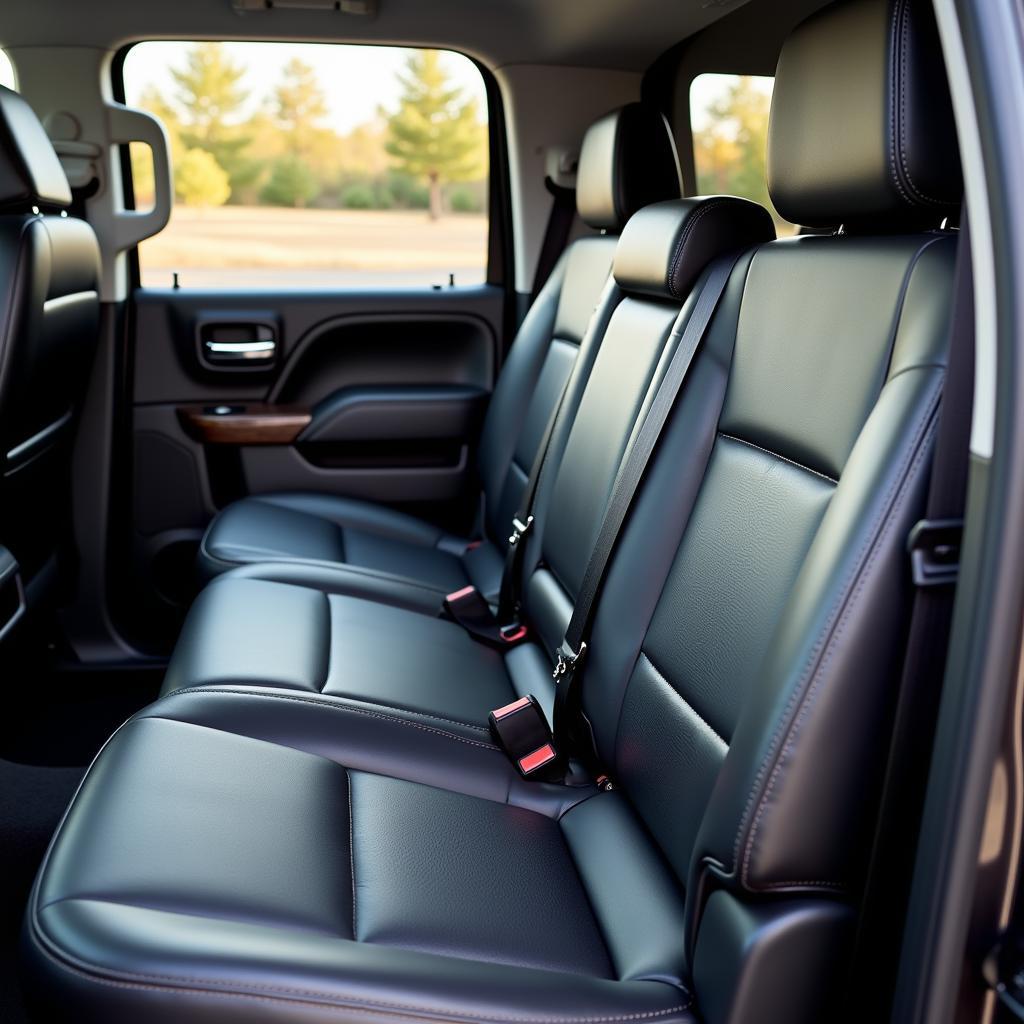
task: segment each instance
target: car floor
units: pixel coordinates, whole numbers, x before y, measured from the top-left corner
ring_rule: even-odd
[[[25,1024],[30,1020],[24,1007],[18,979],[18,944],[25,903],[37,869],[55,828],[93,757],[117,726],[156,697],[163,674],[162,666],[127,669],[82,669],[69,664],[44,643],[28,641],[20,653],[4,658],[3,673],[7,681],[8,703],[0,727],[0,903],[0,1020],[8,1024]]]

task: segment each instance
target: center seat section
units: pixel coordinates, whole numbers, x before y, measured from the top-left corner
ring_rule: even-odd
[[[398,591],[389,584],[386,599],[368,600],[375,592],[353,586],[353,575],[326,567],[277,563],[250,566],[219,576],[200,594],[190,610],[166,674],[163,692],[208,685],[256,685],[393,710],[479,738],[487,735],[488,713],[532,692],[551,715],[553,651],[566,626],[619,469],[696,304],[708,266],[717,255],[738,253],[775,235],[770,216],[761,206],[729,196],[655,203],[632,216],[615,251],[612,286],[596,319],[608,323],[587,379],[576,383],[581,389],[574,418],[562,426],[567,436],[551,438],[563,453],[538,482],[534,525],[527,534],[522,621],[528,629],[528,641],[500,650],[477,641],[457,623],[438,618],[436,599],[421,613],[415,606],[395,607]]]
[[[817,12],[784,43],[773,96],[768,160],[772,201],[787,220],[844,231],[764,243],[737,262],[680,397],[668,419],[609,565],[582,666],[581,696],[611,788],[525,781],[487,739],[292,692],[212,687],[172,693],[124,724],[97,758],[56,834],[29,901],[24,936],[27,977],[40,1019],[85,1022],[487,1022],[491,1024],[816,1024],[839,1017],[842,979],[870,850],[913,589],[905,541],[923,509],[946,366],[958,233],[937,227],[957,212],[962,188],[937,35],[927,0],[847,0]]]
[[[433,600],[472,583],[487,597],[496,597],[512,522],[534,461],[542,450],[546,426],[571,376],[585,380],[595,353],[585,336],[608,279],[617,238],[631,215],[648,204],[681,196],[677,152],[667,123],[659,111],[636,102],[605,115],[589,128],[582,143],[577,180],[577,213],[582,222],[598,233],[571,242],[534,302],[511,347],[498,380],[481,432],[478,457],[482,513],[473,539],[454,536],[432,524],[381,505],[330,494],[280,493],[253,495],[228,506],[215,517],[201,543],[198,565],[205,580],[239,565],[273,560],[302,561],[345,567],[381,592],[390,585],[401,594],[420,592],[421,599]],[[566,394],[565,415],[572,419],[573,393]],[[603,324],[589,332],[601,336]]]

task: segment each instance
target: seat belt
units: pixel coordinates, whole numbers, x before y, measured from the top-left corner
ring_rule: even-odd
[[[545,188],[552,197],[552,203],[536,267],[531,293],[531,302],[535,300],[550,276],[567,245],[569,236],[576,214],[576,192],[574,188],[557,185],[549,175],[544,178]]]
[[[553,675],[556,681],[553,728],[554,746],[559,751],[574,751],[586,757],[594,757],[595,744],[579,700],[580,671],[597,596],[615,545],[635,495],[664,427],[673,408],[741,253],[737,252],[717,259],[712,265],[652,403],[616,477],[607,509],[563,640],[557,652]]]
[[[532,526],[534,519],[532,512],[538,487],[546,466],[552,439],[567,413],[565,400],[579,365],[578,359],[567,375],[548,418],[513,520],[503,567],[497,616],[493,613],[487,600],[475,587],[469,586],[447,595],[444,601],[444,611],[479,641],[501,648],[524,639],[527,632],[519,619],[521,568],[525,538]],[[604,308],[614,287],[614,279],[610,277],[593,311],[584,334],[584,340],[591,334],[599,310]]]
[[[537,702],[533,697],[493,712],[490,717],[491,733],[524,777],[547,780],[564,771],[570,755],[575,754],[591,766],[597,768],[596,746],[578,699],[580,672],[596,598],[613,550],[631,504],[664,427],[673,408],[741,253],[721,257],[712,264],[647,414],[616,475],[609,504],[577,598],[566,634],[557,653],[553,675],[556,681],[553,728],[547,729]],[[606,776],[599,774],[600,784],[607,788],[611,785]]]
[[[867,1019],[888,1017],[902,938],[902,927],[892,927],[893,908],[905,909],[916,851],[918,827],[926,788],[954,606],[970,457],[969,446],[974,377],[974,301],[968,224],[965,218],[960,229],[950,325],[950,341],[925,516],[911,531],[908,542],[915,592],[877,825],[869,862],[853,956],[852,982],[858,991],[858,1018],[863,1019],[865,992],[870,1005],[877,999],[877,1014],[867,1013]]]

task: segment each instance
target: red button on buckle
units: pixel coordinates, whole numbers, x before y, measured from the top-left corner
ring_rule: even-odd
[[[529,706],[531,702],[528,697],[523,697],[509,704],[499,708],[492,712],[494,718],[500,720],[517,711]]]
[[[557,755],[551,744],[546,744],[522,758],[518,762],[521,772],[525,775],[529,774],[554,760]]]

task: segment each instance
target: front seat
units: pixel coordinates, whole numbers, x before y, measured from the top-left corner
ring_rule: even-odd
[[[31,601],[54,576],[57,552],[66,533],[69,502],[70,446],[76,412],[98,339],[100,258],[96,238],[88,224],[66,214],[72,198],[67,178],[41,123],[26,101],[14,91],[0,87],[0,467],[0,540],[18,559]]]

